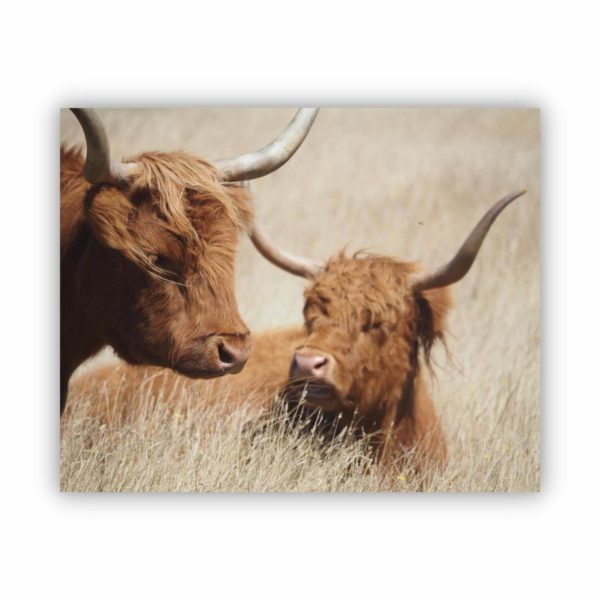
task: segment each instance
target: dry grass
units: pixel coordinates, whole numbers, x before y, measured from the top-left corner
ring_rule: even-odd
[[[209,385],[201,397],[181,397],[182,410],[174,417],[159,406],[119,429],[105,427],[85,416],[85,398],[62,429],[61,482],[62,490],[177,491],[527,491],[539,490],[540,450],[539,345],[539,123],[537,111],[490,109],[324,109],[302,149],[282,170],[254,184],[257,215],[274,238],[294,252],[325,258],[347,243],[350,250],[364,248],[434,265],[446,259],[486,208],[506,193],[526,187],[529,193],[503,214],[489,236],[471,273],[455,289],[456,307],[451,315],[449,346],[455,365],[439,350],[436,354],[434,395],[449,442],[450,459],[445,471],[416,476],[410,469],[387,476],[371,463],[362,444],[346,440],[324,452],[314,440],[281,430],[276,419],[254,439],[242,433],[244,425],[256,416],[246,407],[225,416],[219,406],[227,405],[227,395],[214,399]],[[216,158],[260,147],[289,120],[292,110],[223,109],[191,110],[103,111],[116,158],[151,149],[181,149]],[[301,319],[303,281],[274,269],[244,239],[239,260],[238,297],[241,312],[251,329],[298,323]],[[78,141],[80,135],[75,120],[65,113],[61,115],[63,140]]]

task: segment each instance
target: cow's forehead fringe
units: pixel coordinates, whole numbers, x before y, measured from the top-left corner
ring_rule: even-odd
[[[160,211],[171,227],[186,237],[190,235],[195,238],[195,232],[191,221],[186,213],[186,209],[189,205],[188,193],[191,191],[198,200],[211,200],[221,204],[225,214],[238,229],[246,229],[251,219],[251,212],[248,200],[249,194],[243,189],[237,186],[226,186],[221,183],[218,170],[210,163],[204,159],[181,152],[162,153],[154,152],[142,154],[127,161],[137,163],[138,169],[130,181],[133,190],[140,189],[148,189],[152,191]]]
[[[398,260],[394,258],[361,252],[350,257],[341,252],[328,261],[323,271],[305,291],[305,300],[320,303],[332,303],[338,306],[346,306],[350,309],[358,309],[365,306],[375,309],[388,307],[397,303],[410,291],[409,281],[411,276],[419,270],[417,264]]]
[[[384,287],[389,286],[394,290],[399,285],[405,286],[409,278],[419,270],[417,264],[412,262],[404,262],[392,257],[379,255],[361,251],[351,256],[347,256],[342,251],[330,259],[327,263],[322,275],[316,281],[328,281],[343,286],[362,286],[372,284]]]
[[[208,203],[222,207],[222,215],[218,220],[212,219],[207,220],[215,230],[211,234],[212,238],[248,228],[252,218],[252,210],[248,192],[240,186],[225,186],[221,183],[217,169],[204,159],[181,152],[163,153],[153,152],[140,155],[127,160],[137,164],[138,168],[129,181],[132,193],[138,190],[149,190],[153,201],[164,219],[171,233],[184,240],[188,250],[188,254],[193,261],[202,243],[189,212],[195,206],[201,211],[207,212]],[[163,270],[155,266],[142,248],[138,246],[136,254],[140,263],[150,274],[162,278],[166,277]],[[213,266],[216,270],[219,262],[213,256]],[[233,260],[233,249],[225,255]],[[196,216],[202,218],[202,213]]]

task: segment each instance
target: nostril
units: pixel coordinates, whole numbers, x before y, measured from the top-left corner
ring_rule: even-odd
[[[218,353],[220,361],[225,364],[230,365],[235,363],[235,358],[231,352],[227,348],[225,344],[221,342],[218,346]]]
[[[314,369],[320,369],[325,366],[326,366],[328,362],[328,358],[326,357],[318,357],[314,365]]]
[[[298,377],[320,377],[325,375],[329,368],[330,359],[327,355],[301,354],[295,354],[293,357],[290,368],[291,373]]]

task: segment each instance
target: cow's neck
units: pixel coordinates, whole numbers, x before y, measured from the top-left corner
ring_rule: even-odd
[[[372,399],[367,403],[360,403],[360,408],[361,419],[360,426],[368,433],[394,430],[399,428],[408,430],[412,430],[411,424],[414,420],[415,400],[420,378],[418,356],[419,350],[418,343],[415,342],[410,353],[409,368],[401,384],[397,388],[391,387],[378,398]]]
[[[89,233],[85,226],[61,258],[60,277],[61,282],[60,301],[60,367],[61,389],[61,414],[65,404],[69,379],[77,367],[86,360],[98,352],[106,344],[94,331],[92,324],[87,321],[79,304],[76,286],[78,268],[80,259],[89,240]]]

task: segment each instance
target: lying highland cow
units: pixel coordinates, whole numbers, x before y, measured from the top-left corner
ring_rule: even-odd
[[[243,373],[226,383],[230,399],[229,409],[251,397],[258,398],[263,408],[270,408],[278,390],[287,409],[295,412],[300,402],[309,412],[309,418],[320,417],[322,424],[339,429],[348,426],[361,435],[366,435],[377,456],[386,464],[395,463],[408,449],[416,449],[419,460],[440,465],[446,460],[446,445],[436,412],[422,372],[422,363],[428,364],[433,344],[444,339],[447,312],[451,306],[449,286],[464,277],[470,268],[489,229],[502,210],[525,192],[519,192],[503,198],[484,215],[451,261],[436,271],[422,275],[414,263],[404,263],[392,258],[364,255],[348,257],[341,254],[322,264],[292,256],[279,250],[255,227],[251,237],[264,256],[283,269],[312,280],[305,292],[304,326],[265,332],[254,336],[253,352]],[[138,388],[143,379],[166,399],[173,398],[193,384],[165,371],[136,371],[123,366],[106,368],[88,375],[77,384],[82,396],[93,386],[102,385],[107,402],[98,403],[94,408],[103,418],[122,419],[136,404],[119,402],[115,398],[126,398],[128,389]],[[202,390],[198,389],[197,397],[202,398]]]

